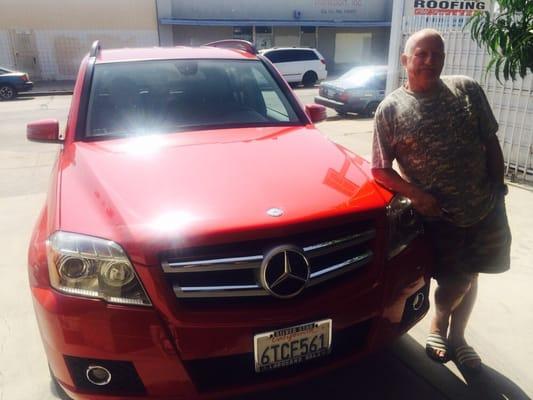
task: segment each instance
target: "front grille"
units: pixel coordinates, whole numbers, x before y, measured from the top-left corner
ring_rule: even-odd
[[[259,278],[264,255],[275,246],[290,244],[302,249],[310,265],[310,278],[307,286],[313,286],[353,271],[361,269],[372,262],[373,257],[372,244],[377,232],[370,220],[320,231],[259,241],[240,243],[224,246],[215,246],[211,248],[193,249],[184,250],[177,256],[163,256],[162,268],[177,298],[209,298],[255,296],[266,296],[270,294],[261,286]]]
[[[256,374],[254,367],[254,354],[250,353],[207,359],[184,361],[185,366],[198,390],[203,391],[219,390],[234,386],[250,385],[264,383],[274,380],[291,377],[315,368],[319,368],[332,362],[352,355],[361,350],[366,345],[369,331],[373,321],[369,319],[343,329],[333,333],[331,353],[327,356],[318,358],[290,366]]]

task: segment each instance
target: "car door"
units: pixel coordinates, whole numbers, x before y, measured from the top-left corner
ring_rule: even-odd
[[[299,82],[301,79],[303,73],[301,63],[302,63],[299,59],[299,54],[298,50],[278,50],[279,54],[277,58],[278,61],[275,64],[278,69],[285,79],[289,82]]]

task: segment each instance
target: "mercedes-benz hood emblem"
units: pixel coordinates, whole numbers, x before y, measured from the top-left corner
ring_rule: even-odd
[[[267,212],[268,215],[274,217],[279,217],[283,215],[284,213],[284,211],[280,208],[276,208],[276,207],[274,208],[270,208]]]

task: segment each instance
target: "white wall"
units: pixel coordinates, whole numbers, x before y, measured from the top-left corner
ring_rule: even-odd
[[[158,36],[156,30],[88,30],[84,31],[64,30],[34,30],[37,52],[37,56],[42,80],[66,80],[75,79],[81,60],[89,51],[93,41],[99,40],[103,48],[132,47],[150,47],[158,45]],[[0,64],[13,67],[14,63],[8,30],[0,30]],[[4,57],[7,61],[4,64]]]
[[[5,29],[4,31],[0,30],[0,65],[9,68],[14,68],[15,66],[12,50],[10,44],[9,36],[9,32]]]
[[[56,80],[67,79],[75,79],[82,58],[89,52],[91,45],[94,40],[99,40],[102,48],[135,47],[149,47],[158,45],[157,31],[112,31],[108,30],[80,31],[56,31],[48,30],[46,31],[36,31],[35,34],[41,71],[42,79],[52,79]]]

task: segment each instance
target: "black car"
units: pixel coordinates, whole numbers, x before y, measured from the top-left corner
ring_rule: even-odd
[[[0,67],[0,100],[10,100],[16,97],[19,92],[23,92],[32,90],[33,86],[33,82],[30,81],[28,74],[23,72],[13,71],[3,67]]]
[[[335,110],[341,115],[349,112],[353,112],[364,115],[372,116],[385,95],[385,90],[387,74],[387,66],[383,65],[377,66],[366,66],[354,67],[337,79],[321,83],[319,89],[319,95],[315,97],[315,103],[321,104]]]

